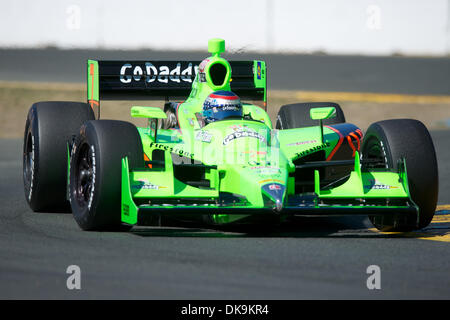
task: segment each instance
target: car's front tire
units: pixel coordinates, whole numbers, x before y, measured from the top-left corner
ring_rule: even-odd
[[[129,169],[144,168],[143,148],[140,136],[136,127],[128,122],[112,120],[87,121],[83,126],[72,150],[70,162],[70,199],[73,216],[80,227],[84,230],[97,230],[120,231],[129,229],[131,227],[121,223],[121,163],[123,157],[128,157]]]
[[[368,129],[365,135],[362,147],[362,159],[383,159],[383,167],[388,169],[397,170],[399,159],[405,158],[409,185],[410,194],[412,199],[419,208],[419,222],[417,226],[411,223],[413,221],[395,215],[378,217],[369,217],[371,221],[377,229],[384,231],[407,231],[424,228],[430,223],[433,218],[438,198],[438,169],[436,155],[432,139],[427,129],[421,121],[410,119],[392,119],[373,123]],[[363,166],[363,170],[369,169]]]

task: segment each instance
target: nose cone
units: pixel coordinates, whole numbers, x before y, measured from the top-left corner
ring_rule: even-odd
[[[282,210],[283,206],[286,188],[285,186],[279,183],[268,183],[262,187],[263,194],[268,198],[269,202],[268,204],[273,206],[273,208],[276,212],[280,212]]]

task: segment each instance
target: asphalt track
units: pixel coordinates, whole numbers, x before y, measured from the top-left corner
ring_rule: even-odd
[[[260,59],[267,62],[268,74],[268,89],[274,89],[320,91],[374,92],[383,93],[450,95],[450,57],[436,58],[406,57],[346,56],[275,54],[269,54],[247,53],[224,54],[227,59],[238,60],[249,60]],[[86,76],[86,59],[108,60],[149,60],[201,60],[207,56],[207,52],[188,52],[140,50],[130,51],[84,50],[60,50],[53,48],[45,49],[0,49],[0,81],[7,81],[80,82],[85,82]]]
[[[294,226],[284,226],[265,234],[221,231],[195,227],[135,227],[129,233],[82,232],[70,214],[46,213],[34,213],[27,207],[22,188],[21,140],[0,140],[0,299],[249,299],[450,299],[450,245],[450,207],[441,207],[433,223],[423,231],[404,234],[384,234],[374,231],[366,218],[360,217],[328,218],[312,218],[300,220]],[[450,131],[437,131],[432,134],[437,151],[440,173],[440,204],[450,204],[450,151],[448,144]],[[366,272],[368,265],[379,265],[381,272],[381,290],[368,290],[366,284],[368,276]],[[68,290],[66,284],[69,275],[65,272],[71,264],[81,268],[81,290]]]

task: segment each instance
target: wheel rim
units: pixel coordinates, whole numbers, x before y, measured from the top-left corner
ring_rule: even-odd
[[[367,163],[363,164],[363,171],[369,170],[384,169],[389,169],[389,164],[387,158],[385,149],[383,144],[377,137],[371,136],[364,144],[362,150],[363,159],[370,160],[378,160],[374,163]],[[387,226],[394,225],[393,217],[385,216],[382,217],[378,216],[373,216],[369,215],[368,217],[374,226],[380,230],[384,230],[386,224]]]
[[[23,162],[23,167],[24,167],[23,171],[25,183],[26,186],[31,186],[32,177],[33,173],[34,158],[33,154],[34,150],[33,149],[33,145],[31,133],[30,132],[27,136],[25,143]]]
[[[388,168],[389,166],[387,159],[385,150],[380,140],[373,137],[367,141],[363,147],[362,153],[363,159],[370,160],[379,160],[373,164],[369,163],[364,165],[364,169]]]
[[[88,144],[84,143],[80,148],[75,166],[75,198],[81,207],[85,207],[90,205],[92,192],[94,183],[94,177],[93,154],[91,149]]]

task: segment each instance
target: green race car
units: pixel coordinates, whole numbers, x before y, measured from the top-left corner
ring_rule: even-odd
[[[87,103],[73,102],[39,102],[32,105],[26,121],[23,152],[23,169],[25,196],[33,211],[72,211],[75,220],[83,230],[126,230],[135,225],[156,224],[162,216],[186,220],[200,220],[215,225],[242,223],[279,223],[296,216],[367,215],[377,229],[403,231],[424,228],[432,220],[437,202],[438,188],[437,162],[433,142],[427,129],[420,121],[409,119],[387,120],[373,123],[364,134],[360,128],[347,122],[339,105],[331,102],[289,104],[281,107],[274,127],[267,113],[266,65],[264,61],[228,61],[220,56],[225,50],[225,41],[213,38],[207,45],[212,56],[202,61],[87,61]],[[148,118],[148,126],[140,128],[126,121],[100,120],[100,100],[165,100],[164,109],[139,105],[131,107],[131,116]],[[248,103],[241,103],[241,113],[212,122],[205,121],[205,100],[219,93],[226,95],[231,92]]]

